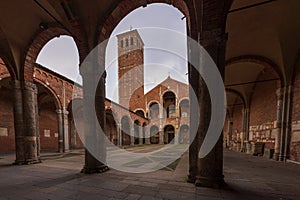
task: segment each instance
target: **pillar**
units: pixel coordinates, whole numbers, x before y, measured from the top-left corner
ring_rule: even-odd
[[[122,146],[122,134],[121,125],[119,122],[117,125],[117,144],[118,146]]]
[[[274,159],[278,161],[279,159],[280,152],[281,136],[282,123],[283,105],[283,88],[279,88],[276,92],[277,98],[277,114],[276,127],[275,131],[276,131],[275,143],[274,152]]]
[[[145,136],[146,136],[145,140],[145,144],[151,144],[150,139],[150,126],[149,129],[147,125],[145,128]]]
[[[135,137],[134,125],[133,123],[130,133],[131,131],[130,138],[130,146],[134,146],[135,139],[134,135]]]
[[[233,122],[230,120],[228,120],[227,131],[228,131],[228,135],[227,144],[226,144],[228,148],[230,148],[232,143],[232,132]]]
[[[64,152],[68,152],[70,150],[69,141],[69,125],[68,116],[69,112],[67,110],[63,110],[62,113],[63,124],[64,142]]]
[[[280,149],[279,160],[282,161],[286,161],[288,158],[289,160],[290,145],[291,129],[291,111],[290,113],[291,108],[292,88],[292,86],[286,86],[285,88],[284,86],[283,101],[283,113],[281,126]]]
[[[142,145],[143,144],[143,140],[144,136],[143,135],[143,127],[142,126],[138,126],[139,132],[139,145]]]
[[[58,126],[58,152],[63,153],[64,151],[64,138],[63,127],[63,123],[62,110],[60,109],[55,112],[57,112]]]
[[[248,108],[244,108],[242,112],[242,117],[243,117],[242,121],[242,125],[241,142],[241,152],[247,152],[247,147],[249,148],[248,142],[249,138],[249,117],[250,117],[249,113],[250,113]]]
[[[159,144],[164,144],[164,131],[160,126],[159,131]]]
[[[71,131],[70,129],[71,137],[71,141],[70,148],[76,148],[77,144],[76,143],[76,130],[75,129],[73,120],[71,120],[71,126],[70,127]]]
[[[224,184],[223,167],[223,133],[221,133],[220,137],[210,153],[203,158],[198,158],[197,167],[197,174],[195,184],[196,186],[209,187],[219,187]],[[201,45],[204,47],[216,64],[222,77],[224,77],[225,65],[225,54],[227,38],[227,34],[223,33],[222,28],[217,28],[204,31],[200,34]],[[201,90],[199,99],[200,105],[200,116],[199,129],[197,134],[198,144],[198,149],[200,149],[206,135],[207,130],[210,122],[211,109],[210,105],[211,105],[209,93],[206,84],[200,77],[200,81],[199,85]],[[204,61],[200,67],[205,64],[205,59]]]
[[[14,89],[14,114],[16,122],[15,126],[16,136],[16,159],[15,164],[32,164],[40,162],[39,153],[39,142],[38,119],[38,113],[37,92],[37,88],[35,84],[30,82],[23,82],[13,81]]]
[[[18,164],[22,164],[25,160],[24,155],[23,136],[24,132],[23,134],[23,111],[22,92],[21,85],[20,81],[15,81],[17,80],[13,81],[12,82],[14,97],[14,102],[13,100],[14,109],[14,120],[15,138],[16,158],[15,163]]]
[[[107,171],[109,168],[103,163],[93,156],[97,153],[98,157],[103,161],[107,160],[106,159],[106,147],[105,136],[99,132],[99,125],[103,131],[105,127],[105,81],[106,75],[104,70],[105,68],[103,63],[101,64],[98,63],[98,59],[100,54],[97,50],[92,50],[93,55],[90,54],[83,64],[81,66],[80,71],[82,75],[83,83],[83,107],[84,129],[84,133],[85,141],[88,142],[89,147],[86,146],[85,151],[85,163],[83,168],[81,172],[89,174],[92,173],[99,173]],[[93,148],[94,150],[95,148],[94,155],[89,151]]]

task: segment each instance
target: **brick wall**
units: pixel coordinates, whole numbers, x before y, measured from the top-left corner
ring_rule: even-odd
[[[52,104],[43,105],[40,109],[39,112],[39,126],[40,136],[41,150],[58,150],[58,123],[57,114],[55,111],[55,106],[52,102]]]
[[[243,115],[242,113],[243,109],[243,105],[239,105],[234,107],[232,118],[233,118],[232,135],[232,139],[235,143],[240,142],[240,134],[242,130],[242,125]],[[225,124],[226,130],[227,128],[227,124]]]
[[[258,83],[254,86],[254,90],[251,98],[250,111],[250,140],[255,141],[260,141],[268,143],[270,148],[274,148],[275,138],[275,134],[274,129],[276,128],[275,124],[277,117],[277,98],[276,91],[279,87],[279,81],[267,81]],[[258,80],[266,80],[273,79],[277,77],[273,70],[269,68],[265,68],[263,72],[259,76]]]
[[[1,86],[2,81],[0,81],[0,148],[0,153],[13,152],[15,149],[15,142],[13,116],[13,105],[12,94],[12,90],[7,88],[3,86]]]
[[[291,136],[290,155],[290,159],[297,161],[300,161],[300,67],[298,67],[295,72],[294,88],[293,92],[292,107],[293,108],[292,113],[292,129]]]

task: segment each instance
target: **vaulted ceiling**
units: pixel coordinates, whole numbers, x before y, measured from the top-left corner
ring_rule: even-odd
[[[272,1],[264,0],[234,0],[228,15],[226,29],[228,36],[226,59],[229,60],[236,59],[236,61],[227,63],[226,70],[225,84],[230,85],[238,83],[255,81],[263,70],[272,63],[279,77],[282,78],[282,85],[290,83],[292,78],[293,70],[297,63],[300,44],[300,28],[298,20],[300,19],[300,0],[276,0]],[[63,28],[72,33],[72,28],[74,20],[79,20],[83,27],[85,33],[89,39],[93,40],[97,31],[99,23],[106,17],[111,14],[121,0],[88,0],[84,1],[80,0],[59,1],[47,0],[12,0],[8,1],[0,1],[1,12],[0,23],[0,57],[10,60],[10,64],[16,67],[19,74],[29,45],[43,26],[53,23],[60,24]],[[233,86],[229,87],[239,92],[246,100],[250,98],[252,85],[247,84],[245,85]],[[194,1],[196,14],[201,12],[201,1]],[[148,0],[138,0],[146,4]],[[252,61],[259,57],[262,61]],[[268,64],[264,64],[265,59],[269,61]],[[263,2],[268,2],[264,4],[259,4]],[[170,4],[174,1],[169,0]],[[250,5],[258,5],[251,7]],[[239,9],[247,7],[246,9]]]

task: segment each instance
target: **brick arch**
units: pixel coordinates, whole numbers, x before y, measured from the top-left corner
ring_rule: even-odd
[[[114,119],[117,124],[121,122],[121,120],[118,115],[117,112],[113,111],[115,110],[109,109],[105,109],[105,113],[110,112],[112,115]]]
[[[244,105],[244,108],[248,106],[247,102],[244,96],[238,91],[234,89],[228,88],[226,88],[225,91],[231,93],[232,93],[239,97],[242,101]]]
[[[179,98],[177,93],[174,91],[170,89],[167,89],[167,90],[163,92],[161,96],[162,96],[163,99],[163,97],[167,92],[171,92],[175,95],[176,101],[180,102],[179,101]]]
[[[185,97],[181,98],[178,102],[179,102],[179,106],[181,102],[185,100],[188,100],[190,104],[190,102],[189,97]]]
[[[239,56],[228,59],[225,66],[227,67],[234,64],[243,63],[253,63],[257,64],[273,69],[273,70],[279,78],[280,80],[280,85],[283,86],[285,85],[285,78],[279,66],[270,59],[263,56],[255,55],[241,55],[243,56]]]
[[[82,32],[79,25],[77,28],[76,35],[71,35],[70,32],[56,24],[51,24],[50,23],[49,28],[38,31],[31,42],[28,46],[24,60],[24,65],[22,69],[21,70],[21,79],[32,82],[33,80],[33,75],[36,58],[37,58],[40,52],[45,45],[51,40],[56,37],[63,35],[69,36],[73,38],[77,47],[78,52],[79,54],[80,62],[82,62],[87,54],[88,54],[87,49],[87,43],[83,36]]]
[[[44,82],[36,78],[35,77],[34,82],[38,83],[47,89],[54,98],[55,102],[54,100],[56,107],[56,109],[60,109],[58,110],[62,109],[63,105],[62,107],[62,103],[58,97],[54,89],[45,84]]]
[[[161,104],[156,100],[150,100],[152,101],[148,102],[147,107],[149,109],[151,104],[156,103],[159,105]]]
[[[0,59],[0,70],[3,66],[7,71],[9,73],[5,74],[5,77],[2,77],[2,75],[1,73],[1,78],[3,78],[10,77],[11,80],[17,80],[17,75],[16,68],[14,66],[16,65],[12,65],[11,62],[8,61],[5,56],[1,56]],[[4,70],[1,70],[2,73]]]
[[[134,114],[135,113],[138,111],[142,111],[145,118],[146,114],[146,113],[144,109],[142,108],[138,108],[134,110]]]
[[[191,29],[191,25],[196,25],[196,16],[194,10],[194,5],[193,0],[171,0],[173,1],[167,0],[146,0],[142,1],[130,0],[123,0],[118,4],[117,4],[107,16],[101,19],[100,23],[98,23],[100,28],[97,30],[101,31],[96,35],[98,35],[98,39],[97,43],[99,43],[109,38],[114,29],[119,23],[122,19],[132,11],[138,8],[143,6],[144,7],[148,5],[148,4],[157,3],[163,3],[167,4],[172,5],[178,9],[178,10],[184,14],[187,19],[188,34],[189,36],[193,36],[193,38],[197,38],[197,31],[195,28]]]

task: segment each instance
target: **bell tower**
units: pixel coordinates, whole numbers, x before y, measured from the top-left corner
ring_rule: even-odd
[[[129,30],[131,31],[117,35],[118,45],[118,74],[119,104],[129,108],[130,109],[129,103],[130,99],[138,99],[144,95],[144,44],[137,30]]]

